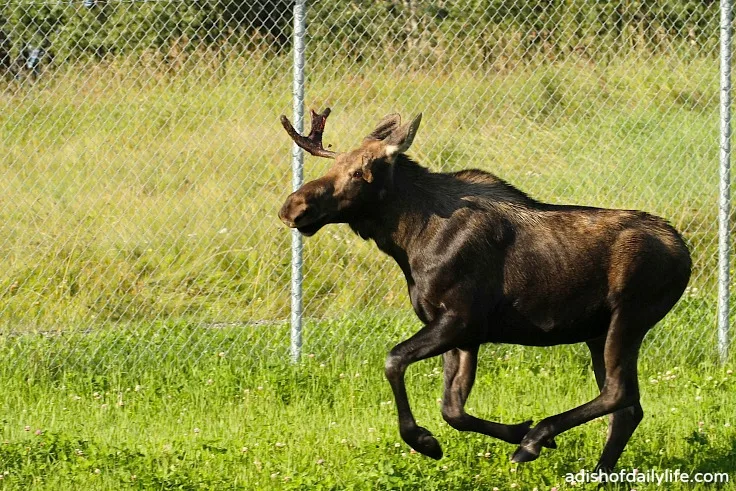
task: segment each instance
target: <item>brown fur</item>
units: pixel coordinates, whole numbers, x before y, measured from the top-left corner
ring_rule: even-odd
[[[464,170],[452,173],[433,173],[404,156],[421,118],[401,127],[397,114],[384,119],[357,149],[336,156],[335,163],[325,176],[306,184],[287,199],[279,214],[284,223],[310,236],[329,223],[346,223],[364,239],[372,239],[382,251],[394,258],[406,277],[411,303],[424,328],[392,349],[386,361],[386,373],[396,399],[401,436],[415,449],[437,459],[443,454],[432,434],[415,423],[406,394],[403,374],[410,363],[441,354],[445,357],[445,394],[442,416],[457,429],[480,432],[520,445],[512,458],[518,462],[536,459],[542,446],[554,447],[555,435],[602,415],[611,414],[611,431],[597,468],[612,469],[643,414],[640,404],[636,367],[639,347],[645,334],[673,307],[687,285],[692,265],[683,239],[665,220],[643,212],[540,203],[494,175],[480,170]],[[465,413],[464,405],[474,380],[479,345],[488,342],[544,346],[583,342],[588,343],[601,393],[594,400],[564,413],[546,418],[532,429],[529,421],[511,426],[478,419]]]

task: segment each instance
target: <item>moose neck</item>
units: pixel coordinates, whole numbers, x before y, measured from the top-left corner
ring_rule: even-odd
[[[413,161],[404,155],[399,155],[386,177],[384,183],[385,189],[380,200],[355,219],[349,222],[350,227],[365,240],[372,239],[382,251],[393,257],[404,271],[408,272],[410,259],[415,251],[415,244],[426,233],[433,216],[443,214],[442,200],[438,198],[442,192],[441,188],[437,188],[436,175]]]

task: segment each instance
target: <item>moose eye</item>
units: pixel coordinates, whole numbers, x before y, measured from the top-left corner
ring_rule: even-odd
[[[352,177],[352,178],[356,179],[360,179],[363,177],[363,173],[362,170],[357,170],[353,172]]]

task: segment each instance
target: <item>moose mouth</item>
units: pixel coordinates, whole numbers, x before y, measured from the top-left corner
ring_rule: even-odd
[[[314,235],[327,223],[325,217],[321,217],[307,224],[297,226],[296,228],[302,236],[310,237]]]

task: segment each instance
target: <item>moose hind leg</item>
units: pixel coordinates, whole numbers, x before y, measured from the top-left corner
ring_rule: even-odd
[[[638,402],[627,408],[616,411],[610,415],[608,437],[602,454],[595,469],[596,471],[601,470],[607,472],[611,472],[614,468],[624,449],[637,427],[643,418],[644,413],[640,403]]]
[[[466,413],[465,408],[466,402],[474,383],[477,368],[478,346],[465,349],[453,349],[443,354],[445,386],[442,409],[442,416],[449,425],[460,431],[472,431],[500,439],[509,443],[519,444],[531,428],[531,420],[518,424],[510,425],[493,422],[475,417]],[[553,448],[554,442],[546,445]]]
[[[607,439],[603,452],[595,469],[611,472],[615,466],[624,449],[643,417],[642,405],[638,402],[632,406],[617,411],[609,415],[609,423]],[[604,342],[589,342],[588,346],[591,353],[593,367],[598,387],[602,390],[605,380]]]
[[[637,376],[637,362],[639,347],[648,327],[644,327],[633,317],[622,315],[620,311],[615,311],[612,316],[603,351],[605,370],[605,378],[599,395],[591,401],[568,411],[544,419],[527,434],[512,457],[513,462],[522,462],[534,460],[539,456],[543,442],[569,429],[601,416],[638,404],[639,400],[639,392]],[[617,443],[612,449],[621,444]]]

